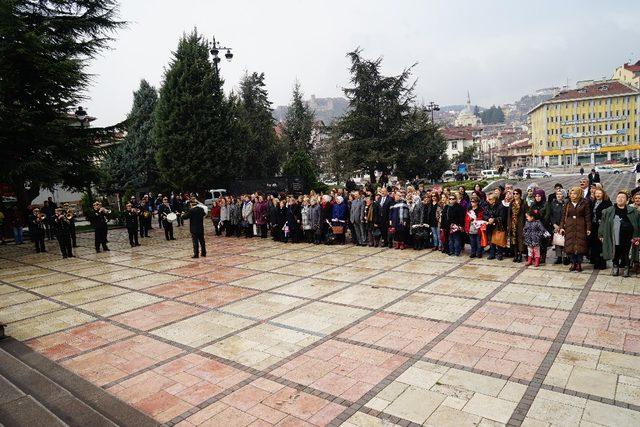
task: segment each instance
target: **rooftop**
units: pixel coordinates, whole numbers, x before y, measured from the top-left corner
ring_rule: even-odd
[[[631,94],[640,94],[638,90],[621,82],[612,80],[598,82],[574,89],[568,89],[560,91],[558,94],[546,101],[539,104],[528,112],[530,114],[541,106],[547,104],[571,100],[589,99]]]

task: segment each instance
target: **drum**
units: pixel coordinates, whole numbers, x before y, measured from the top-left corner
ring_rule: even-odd
[[[177,220],[177,216],[176,213],[172,212],[168,214],[167,214],[166,218],[168,222],[173,222]]]

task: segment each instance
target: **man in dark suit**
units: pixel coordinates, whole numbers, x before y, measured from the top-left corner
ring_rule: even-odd
[[[599,183],[601,182],[600,178],[600,174],[595,169],[591,169],[591,170],[588,176],[589,183],[589,187],[590,186],[595,183]]]
[[[107,210],[103,208],[100,202],[97,201],[93,203],[93,210],[86,215],[88,220],[94,228],[94,241],[96,252],[97,253],[101,252],[101,246],[103,251],[110,251],[106,244],[107,242],[108,225]]]
[[[381,198],[380,199],[380,221],[379,221],[381,232],[381,246],[386,248],[388,241],[388,227],[389,221],[390,209],[394,202],[389,194],[387,189],[383,187],[380,191]]]
[[[194,254],[192,258],[198,258],[199,246],[200,248],[200,253],[202,257],[206,257],[206,250],[204,236],[204,226],[203,221],[206,215],[204,209],[197,204],[195,197],[192,197],[190,201],[190,209],[183,214],[183,218],[191,220],[189,222],[190,231],[193,243]]]
[[[126,204],[126,209],[124,213],[126,227],[128,232],[129,242],[131,247],[140,246],[138,238],[139,216],[139,212],[136,208],[135,211],[131,202]]]

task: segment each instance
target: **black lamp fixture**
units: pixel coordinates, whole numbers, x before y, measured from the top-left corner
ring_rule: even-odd
[[[221,44],[215,40],[215,37],[212,37],[212,42],[209,43],[211,47],[210,52],[213,57],[213,61],[216,65],[220,63],[221,59],[219,56],[221,50],[226,50],[224,57],[230,62],[234,56],[232,52],[231,53],[232,48],[219,45]]]
[[[426,111],[431,113],[431,118],[432,124],[434,121],[434,112],[436,111],[440,111],[440,106],[432,101],[425,107],[425,109]]]
[[[80,123],[81,128],[83,128],[88,116],[86,112],[81,105],[76,110],[74,114],[76,118]]]

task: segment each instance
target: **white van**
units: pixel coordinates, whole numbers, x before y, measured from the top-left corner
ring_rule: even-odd
[[[227,195],[227,190],[225,189],[211,189],[213,190],[209,190],[209,194],[211,195],[206,198],[204,203],[209,209],[210,210],[216,200]]]
[[[500,177],[498,170],[493,169],[489,169],[487,170],[482,170],[481,173],[482,178],[487,179],[492,179]]]

